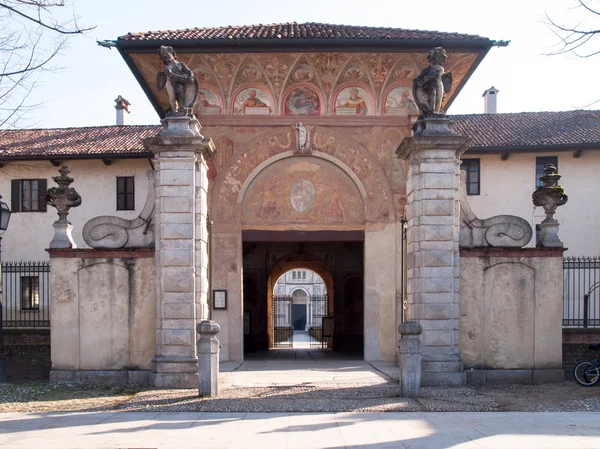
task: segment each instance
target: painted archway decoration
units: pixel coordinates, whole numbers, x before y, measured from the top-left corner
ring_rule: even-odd
[[[285,130],[279,130],[254,138],[241,147],[218,175],[211,196],[211,208],[215,222],[240,222],[242,218],[241,208],[244,195],[252,179],[271,163],[284,157],[293,157],[294,131],[291,127]],[[365,221],[387,221],[395,219],[392,192],[383,170],[373,156],[362,145],[339,132],[316,126],[312,131],[312,156],[328,160],[343,170],[353,179],[363,198],[365,210],[364,217]]]

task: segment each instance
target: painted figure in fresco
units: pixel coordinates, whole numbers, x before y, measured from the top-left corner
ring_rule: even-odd
[[[446,63],[447,57],[445,50],[441,47],[436,47],[429,51],[428,58],[429,64],[413,82],[413,97],[421,112],[424,117],[434,117],[443,113],[442,104],[445,94],[451,91],[453,77],[451,72],[445,73],[442,64]]]
[[[246,107],[268,107],[268,105],[259,99],[256,95],[256,90],[250,90],[248,93],[248,98],[243,102],[242,107],[242,109],[244,112]]]
[[[213,107],[216,105],[212,105],[206,98],[206,94],[204,92],[200,91],[198,94],[197,107],[201,108],[202,107]]]
[[[316,93],[310,89],[302,88],[302,87],[295,90],[287,101],[285,106],[286,108],[285,113],[293,115],[320,115],[319,106],[319,100]]]
[[[157,88],[159,92],[166,87],[170,102],[171,109],[170,113],[191,113],[198,97],[199,87],[196,77],[186,64],[178,61],[175,53],[172,47],[168,46],[161,46],[159,50],[159,54],[163,62],[164,67],[162,71],[157,74]]]
[[[417,105],[415,103],[410,97],[410,94],[408,90],[403,90],[401,94],[401,98],[399,102],[398,103],[398,107],[404,108],[408,109],[409,113],[412,114],[416,114],[418,111]]]
[[[365,102],[363,98],[359,96],[359,92],[357,88],[353,87],[349,89],[350,95],[347,99],[345,103],[338,103],[337,107],[348,108],[354,108],[356,111],[356,115],[367,115],[367,107]]]

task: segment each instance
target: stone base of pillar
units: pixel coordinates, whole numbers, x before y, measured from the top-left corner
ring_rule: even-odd
[[[153,361],[153,372],[150,377],[151,385],[158,388],[197,388],[198,382],[198,376],[197,372],[198,360],[194,357],[165,357],[156,356]]]
[[[463,370],[463,363],[458,356],[444,355],[445,356],[433,357],[429,356],[423,357],[422,366],[422,386],[461,386],[466,384],[466,376]]]
[[[67,222],[63,221],[57,221],[53,223],[54,230],[55,230],[53,238],[49,245],[49,248],[58,249],[73,249],[77,247],[72,237],[73,226]]]
[[[540,224],[541,234],[540,239],[539,246],[544,247],[562,248],[564,245],[558,235],[559,231],[559,222],[554,219],[546,219]]]

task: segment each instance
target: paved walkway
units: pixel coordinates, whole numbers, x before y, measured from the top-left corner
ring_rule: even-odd
[[[600,413],[412,413],[272,414],[115,412],[70,414],[50,413],[0,413],[0,447],[6,449],[43,448],[47,449],[94,448],[102,449],[125,448],[206,448],[299,449],[322,448],[354,448],[358,449],[393,448],[477,449],[600,448]]]
[[[291,349],[277,349],[248,355],[243,363],[229,362],[221,363],[220,387],[224,389],[234,387],[313,386],[338,388],[386,385],[393,381],[393,373],[399,370],[389,363],[381,362],[371,364],[360,359],[354,354],[337,353],[327,350],[289,348]],[[388,370],[392,376],[384,374]]]
[[[293,349],[310,349],[313,342],[315,345],[319,345],[316,339],[309,335],[308,332],[300,331],[294,331],[293,336]]]

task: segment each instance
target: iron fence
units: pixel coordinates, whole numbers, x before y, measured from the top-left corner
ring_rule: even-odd
[[[4,328],[50,328],[49,291],[49,284],[50,264],[46,261],[38,262],[4,262],[1,267],[2,273],[2,306],[3,310],[2,319]]]
[[[310,299],[310,319],[309,334],[311,338],[310,341],[310,346],[313,348],[322,348],[327,346],[328,340],[331,336],[327,335],[327,331],[324,335],[323,317],[324,318],[328,316],[328,295],[322,295],[318,296],[312,296]]]
[[[594,328],[600,328],[600,257],[567,257],[563,259],[563,327]]]
[[[273,347],[293,347],[293,334],[292,311],[292,307],[293,301],[291,296],[286,296],[278,295],[273,297],[272,331]]]

